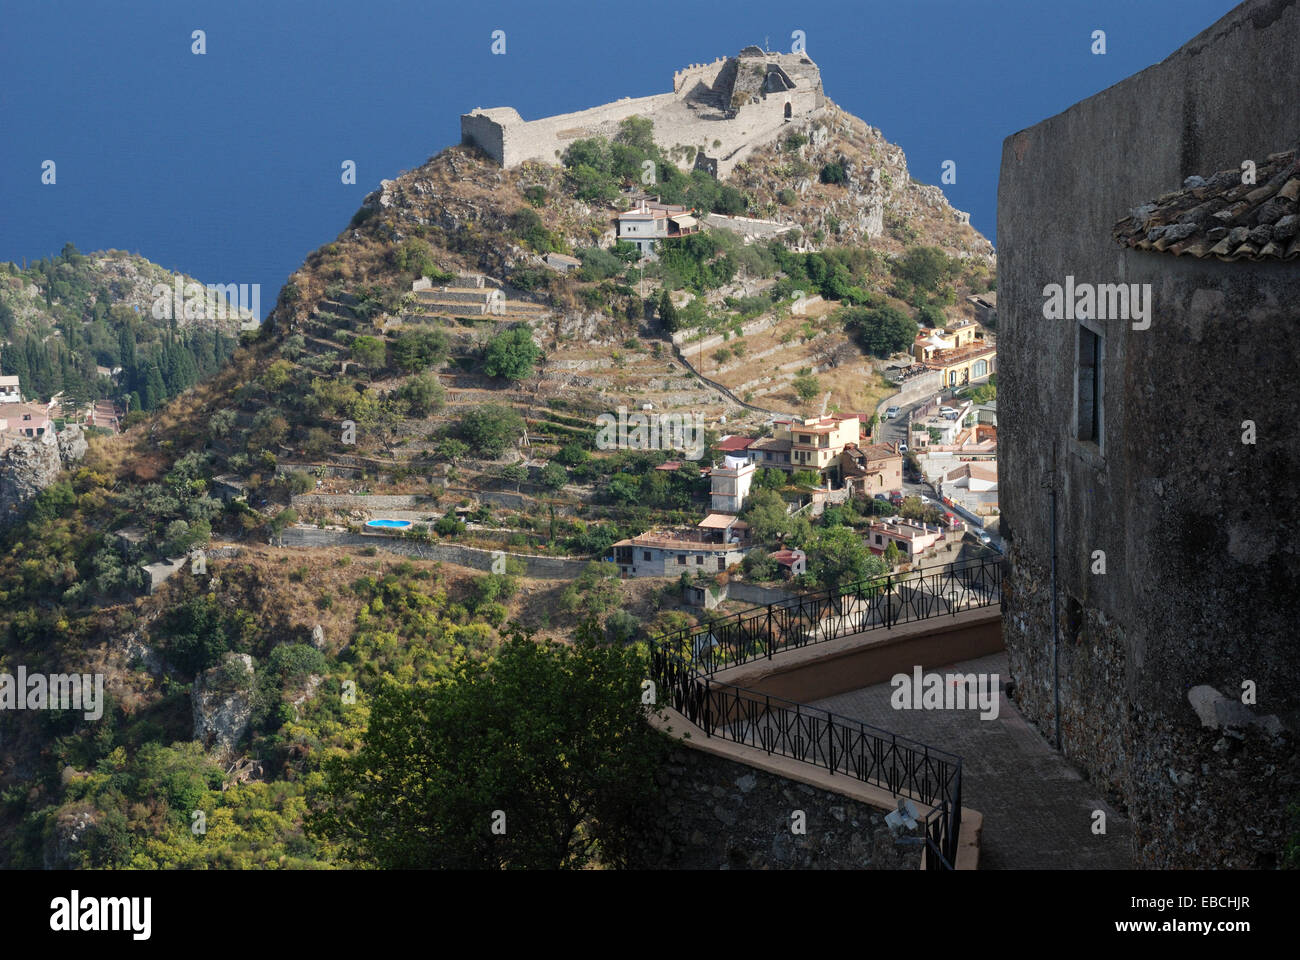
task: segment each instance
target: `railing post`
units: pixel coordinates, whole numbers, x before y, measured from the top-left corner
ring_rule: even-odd
[[[712,737],[711,726],[711,679],[706,677],[705,682],[705,700],[702,719],[705,721],[703,725],[706,737]]]

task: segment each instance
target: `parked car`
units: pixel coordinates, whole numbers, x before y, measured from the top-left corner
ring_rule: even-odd
[[[893,419],[897,417],[900,411],[897,406],[889,406],[886,411],[886,419]]]
[[[982,544],[987,545],[991,544],[991,540],[990,536],[986,533],[979,533],[979,539]]]
[[[884,494],[880,493],[875,494],[873,499],[879,500],[887,502],[889,498],[884,495]]]
[[[931,501],[929,497],[925,495],[920,495],[920,500],[923,505],[927,505],[931,503]]]
[[[939,411],[941,415],[947,417],[956,415],[958,411],[952,407],[946,406],[941,406]]]
[[[901,453],[906,453],[909,449],[906,442],[900,442],[897,450]]]

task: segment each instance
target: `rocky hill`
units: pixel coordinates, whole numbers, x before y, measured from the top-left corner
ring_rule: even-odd
[[[79,464],[35,497],[26,519],[0,535],[0,629],[3,668],[103,671],[112,696],[101,724],[74,715],[0,714],[0,867],[292,867],[336,864],[338,852],[302,830],[326,756],[356,749],[369,708],[344,708],[348,685],[366,694],[384,676],[429,680],[457,659],[489,656],[510,620],[542,635],[567,636],[590,618],[614,642],[689,622],[676,583],[619,581],[598,558],[618,539],[673,522],[697,522],[702,501],[698,470],[656,471],[666,451],[601,450],[595,441],[595,417],[619,408],[700,414],[713,437],[784,411],[868,410],[889,391],[879,377],[890,355],[915,335],[914,319],[966,316],[965,294],[993,283],[991,248],[930,188],[911,182],[901,152],[860,121],[834,109],[752,156],[722,183],[681,172],[651,151],[636,123],[621,129],[619,142],[578,141],[566,164],[527,163],[505,171],[472,148],[457,145],[380,185],[336,238],[311,254],[284,286],[268,324],[207,376],[169,381],[122,436],[93,436]],[[154,375],[177,374],[176,346],[221,346],[214,330],[151,330],[133,319],[149,274],[107,255],[105,293],[77,295],[65,271],[90,268],[71,253],[32,272],[11,269],[0,296],[10,307],[12,340],[111,364],[110,332],[132,382],[103,389],[140,395]],[[643,159],[656,160],[656,193],[698,209],[707,226],[647,265],[612,245],[615,213],[633,202]],[[416,536],[377,547],[347,531],[375,512],[413,522]],[[861,332],[886,319],[900,335],[881,347]],[[205,548],[207,568],[153,563],[184,556]],[[750,243],[735,216],[770,221]],[[577,256],[583,266],[570,272],[546,261],[551,253]],[[27,364],[33,378],[82,366]],[[193,810],[206,811],[207,835],[190,831]]]

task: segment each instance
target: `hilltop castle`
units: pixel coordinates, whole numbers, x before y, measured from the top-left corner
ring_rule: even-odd
[[[461,117],[462,143],[476,145],[504,167],[514,167],[526,161],[558,162],[568,144],[577,139],[596,136],[613,137],[621,120],[637,115],[654,120],[654,140],[667,152],[679,146],[678,162],[724,178],[756,148],[776,138],[788,122],[820,116],[825,106],[819,69],[804,53],[772,53],[750,45],[736,57],[720,58],[708,64],[694,64],[674,73],[672,92],[637,98],[630,98],[576,112],[525,122],[513,107],[479,108]]]

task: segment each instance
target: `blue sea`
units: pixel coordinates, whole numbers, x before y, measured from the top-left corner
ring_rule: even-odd
[[[679,2],[432,3],[386,0],[361,3],[248,0],[104,3],[51,1],[7,6],[0,24],[0,261],[56,255],[69,240],[83,251],[123,248],[209,283],[260,283],[263,315],[273,307],[280,286],[310,251],[338,235],[369,190],[459,140],[459,115],[476,107],[512,105],[527,119],[670,90],[673,70],[757,44],[787,51],[800,30],[830,98],[904,147],[914,179],[941,185],[955,207],[971,212],[973,225],[994,240],[998,168],[1002,139],[1157,61],[1235,6],[1231,0],[907,0],[903,2]],[[342,184],[342,163],[356,162],[357,184]],[[956,183],[939,184],[945,160],[955,163]],[[1095,30],[1106,33],[1106,53],[1093,54]],[[505,54],[490,51],[497,30],[504,31]],[[55,182],[41,181],[50,160]]]

